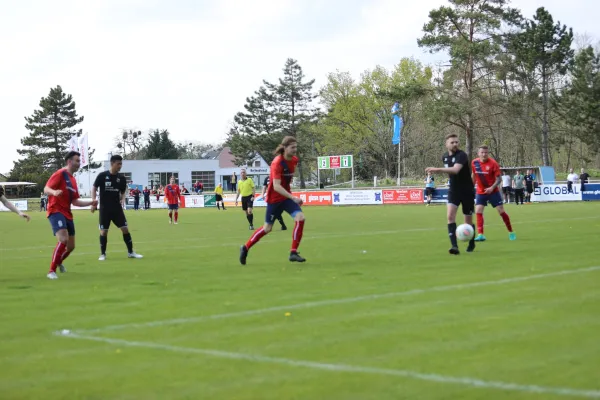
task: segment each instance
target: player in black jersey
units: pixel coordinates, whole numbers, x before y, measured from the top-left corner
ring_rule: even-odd
[[[110,160],[111,165],[109,171],[104,171],[97,176],[92,189],[92,200],[96,201],[96,191],[98,191],[100,196],[100,206],[99,221],[101,253],[99,260],[103,262],[106,258],[107,239],[108,231],[111,222],[121,229],[127,248],[129,258],[142,258],[142,256],[136,253],[133,249],[132,239],[128,229],[127,222],[123,209],[123,205],[127,189],[127,184],[125,176],[119,173],[122,166],[122,157],[118,155],[113,155]],[[92,206],[92,213],[97,209]]]
[[[266,194],[270,179],[268,175],[264,180],[263,185],[263,187],[261,196],[266,203]],[[283,219],[282,215],[278,215],[277,219],[281,225],[281,230],[287,230],[287,228]]]
[[[456,235],[456,217],[458,206],[462,204],[462,210],[464,215],[465,223],[471,225],[475,231],[472,219],[472,215],[474,211],[474,186],[471,175],[471,170],[469,158],[466,153],[459,149],[459,144],[458,135],[454,134],[447,134],[445,140],[445,144],[448,151],[443,155],[444,168],[426,168],[426,172],[436,173],[448,173],[450,177],[447,210],[448,232],[452,247],[449,251],[450,254],[460,255],[458,247]],[[471,238],[466,252],[472,252],[475,248],[474,238]]]

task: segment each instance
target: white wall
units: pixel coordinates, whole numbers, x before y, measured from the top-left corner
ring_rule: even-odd
[[[187,159],[183,160],[124,160],[121,173],[130,173],[134,184],[148,186],[148,174],[158,172],[177,172],[179,177],[179,183],[185,183],[188,188],[192,182],[191,171],[215,171],[215,187],[219,182],[219,165],[218,160],[194,160]],[[107,170],[110,165],[110,161],[105,161],[103,170]]]

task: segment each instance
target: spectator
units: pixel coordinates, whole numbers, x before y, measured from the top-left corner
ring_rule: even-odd
[[[40,212],[45,211],[46,211],[47,198],[45,194],[42,191],[40,199]]]
[[[521,201],[521,205],[523,205],[524,199],[524,182],[525,178],[523,174],[518,170],[517,170],[515,175],[513,178],[513,187],[515,195],[515,202],[517,206],[519,203],[519,198]]]
[[[576,182],[578,179],[579,178],[577,174],[575,174],[573,168],[571,168],[567,177],[568,194],[569,193],[573,193],[573,183],[577,183]]]
[[[140,194],[141,194],[140,190],[136,187],[133,188],[132,192],[134,199],[134,210],[137,211],[139,210],[140,200]]]
[[[510,194],[512,183],[512,179],[510,175],[505,171],[507,170],[503,170],[502,181],[502,193],[504,198],[504,202],[508,204],[510,201]]]
[[[197,181],[195,185],[195,190],[197,194],[203,193],[203,184],[199,181]]]
[[[435,188],[435,182],[434,177],[431,172],[428,172],[426,177],[425,180],[425,188],[427,199],[427,206],[429,206],[430,205]]]
[[[586,173],[584,168],[581,168],[581,173],[579,177],[581,187],[580,188],[582,193],[585,189],[585,184],[589,183],[588,182],[589,176],[590,175]]]
[[[151,193],[147,186],[146,186],[143,191],[144,203],[144,210],[148,210],[150,207],[150,195]]]
[[[181,187],[181,193],[185,195],[189,195],[190,194],[188,190],[185,186],[185,184],[182,184]]]
[[[237,188],[237,176],[235,172],[234,171],[231,177],[231,188],[232,192],[236,192]]]

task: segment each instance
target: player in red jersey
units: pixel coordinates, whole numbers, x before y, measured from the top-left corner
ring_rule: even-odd
[[[307,261],[297,253],[302,238],[305,219],[304,215],[301,209],[302,201],[301,199],[292,195],[290,186],[298,160],[296,156],[297,150],[297,140],[291,136],[285,136],[282,141],[275,151],[276,156],[271,165],[270,179],[268,187],[266,200],[267,204],[266,213],[266,217],[264,226],[255,231],[245,245],[242,245],[240,251],[240,264],[245,265],[249,249],[272,230],[274,222],[284,211],[288,213],[294,218],[295,225],[293,230],[291,252],[290,250],[289,261],[296,262],[302,262]]]
[[[472,170],[473,180],[476,184],[477,189],[476,194],[476,208],[477,228],[478,234],[474,241],[485,241],[483,211],[488,202],[496,209],[503,220],[509,232],[509,240],[516,240],[516,234],[513,232],[509,216],[504,210],[502,198],[498,187],[501,182],[501,172],[498,163],[493,159],[489,157],[489,150],[487,146],[480,146],[478,150],[478,157],[472,161]]]
[[[58,241],[51,260],[50,270],[47,276],[50,279],[57,279],[56,270],[58,266],[61,272],[66,272],[63,262],[75,248],[75,230],[71,208],[71,204],[79,207],[96,206],[98,201],[85,201],[81,200],[78,192],[77,183],[73,175],[79,168],[80,164],[80,153],[71,150],[65,158],[67,166],[55,172],[50,178],[46,184],[43,192],[49,196],[47,214],[49,220],[54,234]]]
[[[181,194],[179,186],[175,182],[175,177],[171,175],[170,180],[170,184],[166,186],[165,191],[165,196],[167,200],[169,211],[169,223],[172,224],[178,224],[178,212]],[[174,214],[174,220],[173,217],[173,212]]]

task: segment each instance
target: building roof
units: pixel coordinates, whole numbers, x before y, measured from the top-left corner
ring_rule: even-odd
[[[224,147],[218,155],[219,165],[220,168],[230,168],[238,166],[235,163],[235,158],[231,151],[230,147]]]

